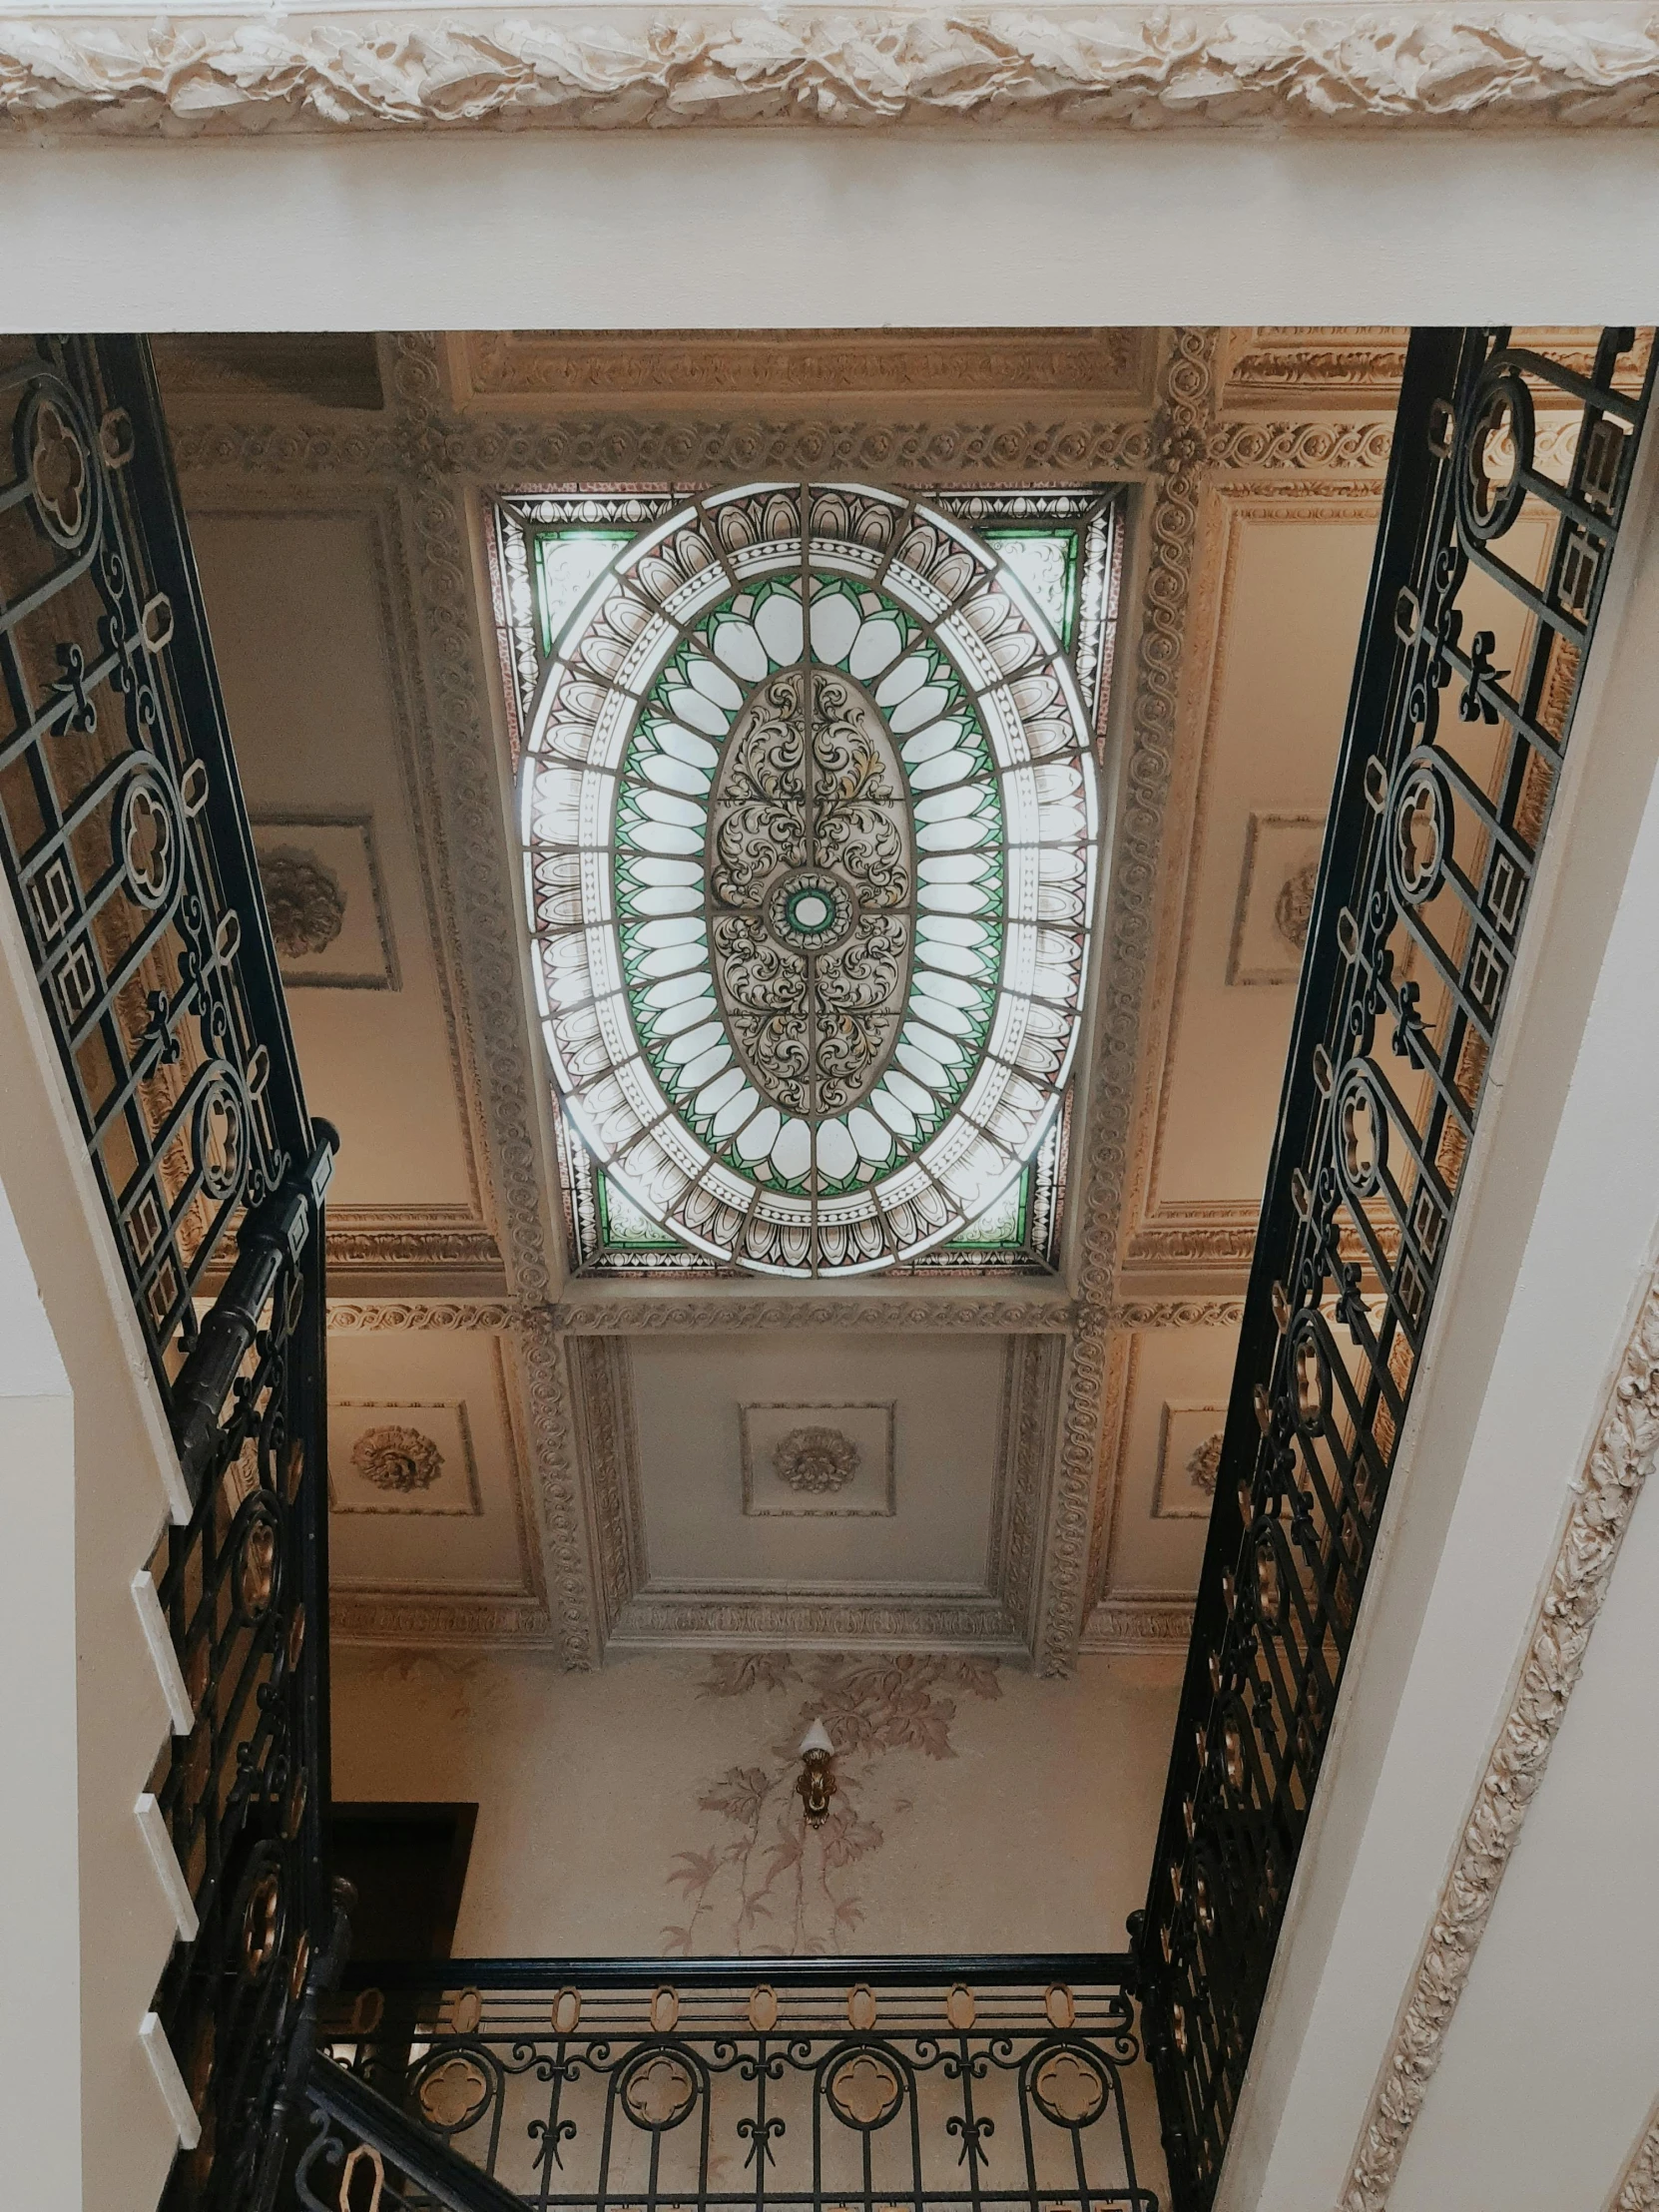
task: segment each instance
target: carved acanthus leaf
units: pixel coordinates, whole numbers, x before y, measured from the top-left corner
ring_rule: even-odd
[[[1156,125],[1453,126],[1500,118],[1516,124],[1641,125],[1659,102],[1659,37],[1649,17],[1460,9],[1430,16],[1397,8],[1364,16],[1331,5],[1303,12],[1152,11],[1140,18],[1080,11],[926,14],[709,11],[675,17],[553,9],[485,25],[411,15],[392,25],[271,17],[225,24],[15,19],[0,32],[0,112],[16,122],[145,134],[348,131],[492,126],[854,125],[935,121],[1020,130],[1039,120],[1103,130]]]

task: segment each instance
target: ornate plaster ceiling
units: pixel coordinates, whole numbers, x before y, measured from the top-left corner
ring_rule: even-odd
[[[346,1517],[336,1633],[374,1641],[532,1641],[583,1667],[612,1649],[679,1643],[872,1643],[1003,1650],[1063,1670],[1078,1650],[1182,1645],[1202,1547],[1206,1425],[1227,1393],[1258,1191],[1272,1132],[1297,967],[1298,884],[1316,844],[1339,737],[1404,337],[1396,330],[1192,330],[609,335],[506,333],[380,339],[374,407],[361,362],[330,340],[173,341],[162,357],[173,427],[250,803],[303,849],[306,829],[343,823],[327,865],[354,869],[366,822],[400,987],[295,985],[290,1002],[311,1100],[345,1135],[330,1217],[333,1377],[342,1436],[373,1420],[430,1433],[446,1465],[408,1509]],[[615,1284],[569,1280],[552,1211],[547,1088],[530,1013],[483,531],[485,492],[535,483],[741,481],[769,471],[924,485],[1065,482],[1130,486],[1130,536],[1108,768],[1111,855],[1101,915],[1105,968],[1080,1064],[1066,1263],[1059,1279],[910,1285]],[[743,1468],[766,1421],[741,1408],[791,1405],[879,1455],[869,1406],[889,1405],[892,1517],[746,1516]],[[474,1482],[478,1513],[421,1510]]]

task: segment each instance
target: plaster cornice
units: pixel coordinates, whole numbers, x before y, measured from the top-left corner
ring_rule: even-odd
[[[1506,1867],[1559,1731],[1633,1508],[1659,1444],[1659,1283],[1650,1285],[1584,1469],[1578,1478],[1549,1578],[1535,1614],[1527,1654],[1468,1817],[1368,2114],[1341,2201],[1340,2212],[1383,2212]],[[1644,2151],[1639,2150],[1629,2176],[1639,2206]]]
[[[1659,24],[1644,10],[1614,9],[1592,20],[1547,10],[1287,8],[1136,12],[1124,9],[765,12],[714,7],[693,15],[545,7],[514,19],[480,22],[406,4],[382,20],[349,13],[281,19],[214,15],[15,18],[0,28],[0,114],[14,123],[173,139],[180,134],[597,126],[934,124],[1022,129],[1035,122],[1092,130],[1162,126],[1354,128],[1491,125],[1631,126],[1659,113]]]

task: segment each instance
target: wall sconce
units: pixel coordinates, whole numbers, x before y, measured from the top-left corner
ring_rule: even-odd
[[[815,1719],[799,1747],[804,1769],[795,1788],[804,1801],[806,1820],[809,1826],[816,1829],[823,1825],[828,1815],[830,1800],[837,1788],[832,1766],[834,1747],[822,1719]]]

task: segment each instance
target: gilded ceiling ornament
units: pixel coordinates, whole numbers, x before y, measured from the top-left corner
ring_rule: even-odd
[[[790,1430],[775,1447],[773,1458],[778,1477],[798,1493],[819,1494],[839,1490],[853,1478],[861,1458],[857,1445],[841,1431],[830,1426],[809,1425]]]
[[[338,937],[343,926],[346,900],[338,876],[309,849],[283,844],[257,853],[257,863],[278,953],[289,961],[319,954]]]
[[[405,1494],[429,1488],[441,1475],[444,1459],[435,1441],[423,1432],[407,1426],[390,1424],[366,1429],[355,1439],[350,1452],[351,1465],[361,1478],[384,1491]]]

